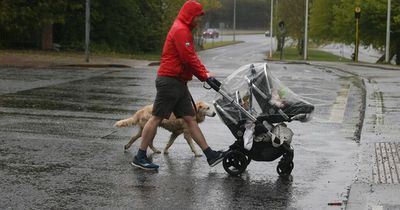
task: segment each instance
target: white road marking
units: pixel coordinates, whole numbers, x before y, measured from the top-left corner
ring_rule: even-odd
[[[383,206],[371,206],[371,210],[383,210]]]
[[[378,133],[382,132],[384,124],[384,112],[383,97],[382,92],[380,92],[376,84],[374,87],[374,96],[373,94],[376,110],[375,117],[376,115],[375,124],[375,133]]]
[[[350,84],[345,84],[347,85],[342,85],[342,87],[338,93],[336,100],[333,105],[329,119],[329,122],[338,123],[342,123],[344,119],[344,116],[347,104],[349,94],[350,90]]]

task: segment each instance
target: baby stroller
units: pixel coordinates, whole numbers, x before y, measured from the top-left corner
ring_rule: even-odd
[[[223,166],[226,172],[232,175],[238,175],[244,172],[251,160],[260,161],[273,161],[282,156],[277,166],[277,173],[282,176],[290,175],[293,168],[294,149],[291,145],[293,133],[291,129],[286,126],[285,122],[296,120],[305,122],[310,118],[310,114],[314,111],[314,106],[302,99],[285,86],[276,78],[270,73],[269,66],[264,63],[246,65],[241,67],[225,79],[222,83],[214,78],[207,79],[208,87],[204,88],[213,89],[219,93],[213,103],[214,107],[220,118],[232,133],[236,140],[230,147],[223,160]]]

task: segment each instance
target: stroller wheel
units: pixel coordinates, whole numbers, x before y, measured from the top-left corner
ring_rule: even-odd
[[[277,166],[277,173],[281,176],[289,176],[294,167],[294,165],[293,161],[288,162],[284,161],[280,161]]]
[[[251,161],[251,158],[248,156],[246,156],[247,161],[246,164],[249,165]]]
[[[223,160],[223,166],[226,172],[231,175],[236,176],[244,172],[248,165],[249,161],[245,155],[241,152],[233,150],[233,151],[228,152],[225,156]]]

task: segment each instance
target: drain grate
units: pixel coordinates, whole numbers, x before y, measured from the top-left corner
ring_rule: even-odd
[[[400,148],[400,143],[392,142],[380,142],[375,144],[375,162],[373,166],[373,179],[374,183],[381,184],[400,184],[400,158],[399,154]]]

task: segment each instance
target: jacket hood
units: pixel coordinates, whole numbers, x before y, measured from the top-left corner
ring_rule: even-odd
[[[177,17],[177,19],[189,26],[191,23],[194,17],[202,15],[204,15],[204,12],[201,4],[198,2],[194,0],[188,0],[182,7]]]

